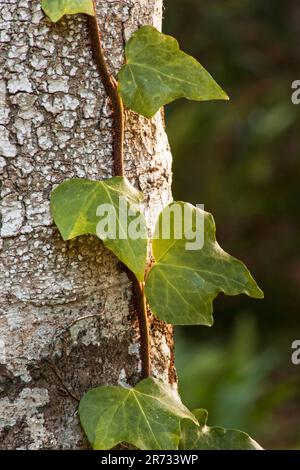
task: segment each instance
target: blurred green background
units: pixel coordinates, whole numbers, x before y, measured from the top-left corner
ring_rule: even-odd
[[[174,159],[173,193],[175,198],[195,203],[204,203],[206,209],[215,216],[219,242],[225,250],[246,262],[265,294],[265,300],[259,301],[242,296],[227,298],[221,294],[214,305],[215,326],[211,327],[176,328],[176,359],[182,397],[189,408],[204,407],[209,410],[209,424],[240,428],[252,434],[266,449],[300,449],[300,367],[291,364],[291,344],[294,339],[300,339],[299,316],[300,294],[299,206],[300,198],[300,107],[291,103],[291,83],[300,77],[300,0],[281,1],[277,0],[165,0],[164,31],[178,39],[182,49],[196,57],[208,70],[231,97],[231,102],[198,103],[181,100],[166,107],[167,128]]]

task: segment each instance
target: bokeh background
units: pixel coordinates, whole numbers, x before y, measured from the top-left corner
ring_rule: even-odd
[[[215,216],[219,242],[225,250],[246,262],[265,294],[265,299],[260,301],[241,296],[229,298],[222,295],[215,301],[215,323],[213,327],[176,328],[176,360],[182,398],[190,408],[205,407],[209,412],[209,424],[237,428],[247,431],[267,449],[300,449],[300,367],[291,363],[291,342],[300,338],[299,308],[300,304],[300,219],[299,215],[300,191],[300,107],[291,103],[291,83],[300,78],[300,0],[210,0],[165,0],[164,32],[177,37],[182,49],[196,57],[208,70],[231,97],[231,102],[196,103],[180,100],[166,107],[167,128],[174,159],[174,175],[173,190],[175,199],[204,204],[206,209]]]

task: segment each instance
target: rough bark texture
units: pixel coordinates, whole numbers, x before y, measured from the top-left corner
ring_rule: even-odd
[[[76,396],[80,398],[87,389],[105,383],[134,383],[139,379],[140,363],[137,320],[133,307],[131,286],[127,276],[115,257],[105,249],[100,241],[92,237],[83,237],[65,244],[52,224],[49,209],[49,192],[58,183],[73,176],[100,179],[112,176],[112,130],[111,110],[92,57],[86,18],[82,15],[67,18],[54,25],[44,17],[38,0],[0,0],[0,40],[1,46],[0,79],[0,160],[2,209],[0,259],[1,266],[0,321],[0,449],[85,448],[87,444],[78,423]],[[148,220],[151,225],[162,206],[170,201],[171,158],[161,113],[150,121],[126,111],[125,170],[130,182],[144,192]],[[123,62],[124,43],[141,24],[161,25],[162,0],[104,0],[97,3],[106,54],[111,70],[115,73]],[[171,329],[156,320],[151,320],[153,375],[175,382]]]

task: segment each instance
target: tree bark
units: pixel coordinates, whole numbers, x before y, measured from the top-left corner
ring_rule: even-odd
[[[104,384],[135,384],[140,378],[139,330],[132,295],[132,287],[123,267],[96,237],[84,237],[65,243],[52,223],[49,208],[49,195],[53,187],[65,179],[75,177],[102,179],[112,176],[112,112],[92,56],[86,16],[80,15],[65,18],[53,25],[43,14],[38,0],[0,0],[0,143],[1,203],[2,208],[0,258],[1,267],[0,318],[0,449],[80,449],[88,446],[80,427],[77,412],[78,400],[89,388]],[[147,218],[151,227],[161,208],[171,200],[171,157],[161,112],[149,121],[127,110],[125,138],[125,172],[130,182],[144,193]],[[139,26],[146,24],[161,26],[162,0],[97,0],[97,7],[103,43],[110,70],[115,74],[123,63],[124,43]],[[171,383],[175,382],[172,329],[149,314],[153,375]]]

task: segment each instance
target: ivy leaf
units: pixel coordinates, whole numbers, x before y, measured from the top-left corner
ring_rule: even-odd
[[[244,293],[255,298],[263,298],[263,293],[257,285],[245,265],[222,250],[215,239],[215,225],[212,215],[187,203],[179,202],[166,207],[161,213],[156,225],[154,238],[152,244],[153,252],[156,262],[152,267],[146,279],[145,293],[153,313],[166,322],[180,325],[195,324],[211,326],[213,322],[213,300],[221,291],[230,296]],[[177,239],[174,230],[166,240],[162,233],[162,228],[166,223],[173,228],[175,206],[179,207],[182,214],[181,238]],[[201,235],[203,231],[203,247],[198,249],[187,249],[193,236],[195,243],[199,239],[197,245],[201,242]],[[171,216],[169,222],[167,216],[170,212]]]
[[[151,117],[164,105],[182,97],[198,101],[228,99],[226,94],[197,60],[180,50],[178,43],[173,37],[163,34],[151,26],[143,26],[132,35],[125,48],[126,63],[118,73],[119,91],[126,106],[134,111],[147,117]]]
[[[95,16],[95,13],[93,4],[93,0],[42,0],[41,3],[42,9],[52,22],[56,22],[60,20],[64,15],[69,15],[81,13],[87,14],[91,16]]]
[[[79,406],[79,414],[82,426],[88,438],[94,449],[99,450],[110,449],[120,443],[125,442],[133,445],[142,450],[177,449],[179,444],[181,423],[182,419],[190,420],[196,424],[197,421],[190,411],[182,404],[178,395],[170,386],[159,380],[152,378],[147,378],[138,383],[135,388],[128,388],[113,386],[104,386],[93,389],[87,392],[82,399]]]
[[[209,427],[206,425],[207,417],[207,411],[202,409],[193,411],[193,413],[198,420],[199,425],[195,425],[195,423],[190,420],[183,419],[182,423],[181,440],[179,445],[179,449],[184,450],[262,450],[261,446],[248,435],[246,433],[239,431],[230,429],[228,430],[221,427]]]
[[[144,277],[147,253],[147,235],[145,217],[136,209],[142,198],[141,193],[131,186],[126,178],[120,177],[115,177],[102,181],[94,181],[86,179],[73,179],[65,181],[52,191],[51,198],[51,209],[54,220],[64,240],[69,240],[84,234],[95,234],[103,240],[105,246],[111,250],[137,277],[141,282]],[[135,227],[139,232],[139,238],[135,239],[133,234]],[[100,206],[103,212],[97,214],[97,210]]]

